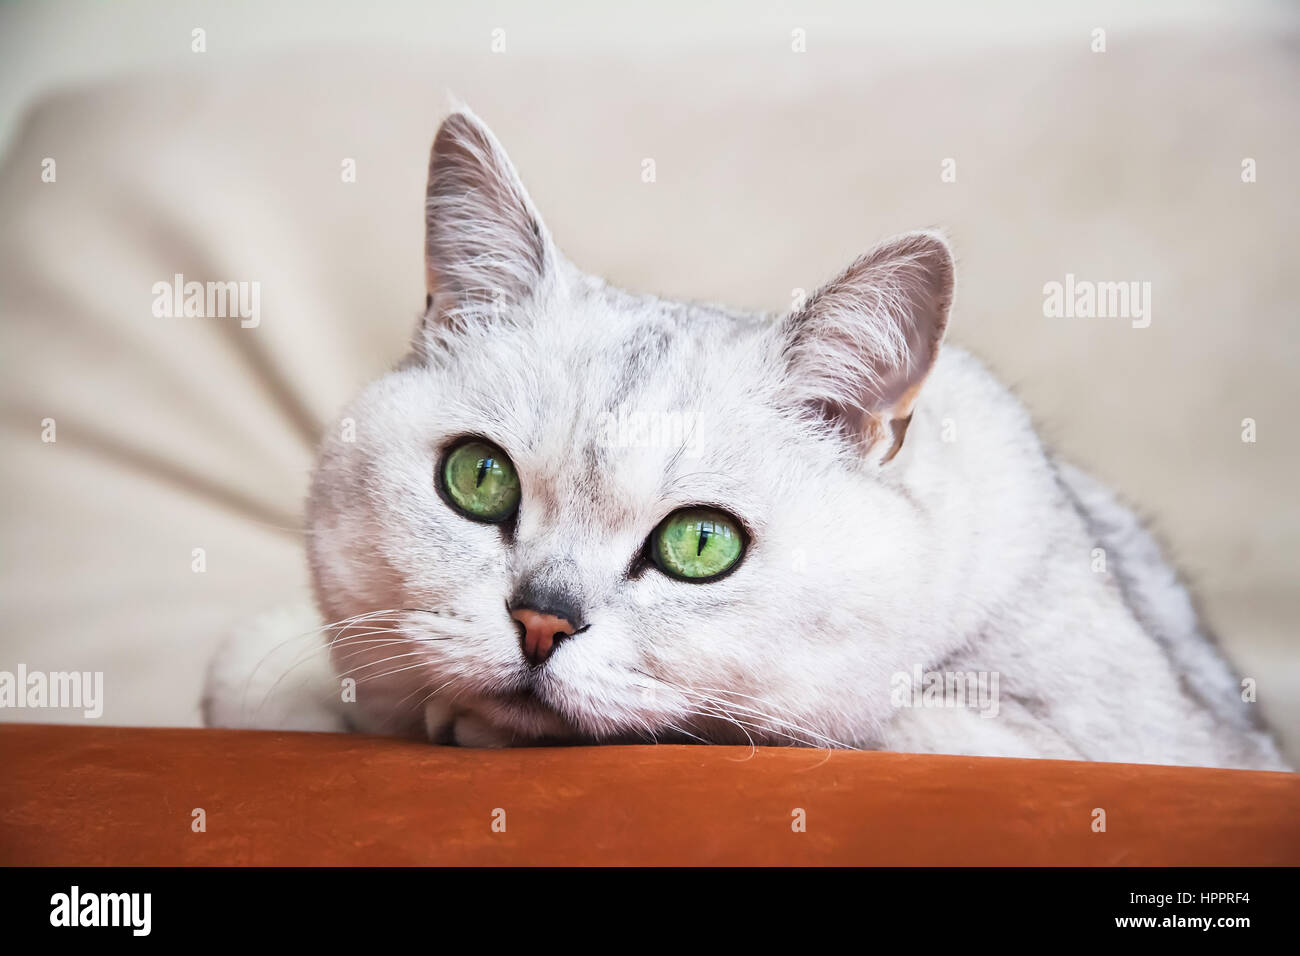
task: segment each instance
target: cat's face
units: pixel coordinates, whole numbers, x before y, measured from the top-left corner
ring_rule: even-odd
[[[318,601],[328,622],[354,621],[332,632],[334,667],[354,680],[363,727],[468,743],[525,743],[541,739],[687,739],[854,744],[836,734],[884,715],[888,669],[889,618],[903,610],[897,542],[915,534],[918,516],[881,475],[942,335],[951,288],[951,263],[941,239],[909,236],[864,257],[796,314],[771,321],[620,293],[579,273],[559,256],[495,140],[471,115],[457,112],[435,141],[429,191],[429,306],[409,361],[365,390],[324,445],[310,503],[310,554]],[[851,685],[880,676],[878,705]]]

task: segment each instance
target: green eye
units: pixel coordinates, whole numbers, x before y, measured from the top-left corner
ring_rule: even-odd
[[[483,441],[471,439],[454,448],[446,457],[442,469],[442,487],[449,502],[466,517],[485,522],[502,522],[514,515],[520,500],[520,486],[518,476],[508,457],[496,447]]]
[[[688,508],[673,513],[656,529],[651,540],[651,552],[657,566],[670,576],[693,581],[706,581],[723,575],[737,564],[744,550],[744,540],[738,523],[723,512],[708,508]]]

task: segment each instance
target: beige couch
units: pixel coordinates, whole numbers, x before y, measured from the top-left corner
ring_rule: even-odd
[[[1053,444],[1115,485],[1151,517],[1243,673],[1257,678],[1261,708],[1300,757],[1300,689],[1296,400],[1295,223],[1300,221],[1297,20],[1284,29],[1112,31],[1104,55],[1089,51],[1088,22],[1050,42],[1005,40],[962,49],[821,29],[804,55],[791,52],[789,30],[720,43],[572,44],[562,53],[518,42],[508,56],[471,48],[429,56],[372,47],[251,59],[213,57],[199,68],[141,75],[45,96],[19,126],[0,174],[0,398],[5,456],[1,489],[0,668],[103,670],[106,723],[196,725],[203,667],[216,641],[243,619],[306,594],[299,512],[317,436],[353,391],[400,356],[422,302],[421,201],[428,144],[451,93],[469,102],[507,144],[559,242],[579,265],[635,289],[779,310],[885,234],[925,225],[946,228],[960,257],[953,339],[973,348],[1021,392]],[[1152,282],[1152,324],[1142,330],[1121,319],[1045,319],[1042,286],[1065,277]],[[152,287],[180,273],[188,280],[259,281],[262,321],[154,317]],[[76,713],[0,710],[0,720],[76,720]],[[1258,182],[1241,182],[1244,157],[1257,160]],[[1257,421],[1258,441],[1241,441],[1242,419]],[[42,420],[55,420],[57,442],[42,442]],[[956,183],[940,179],[946,158],[956,160]],[[56,182],[41,181],[44,159],[56,161]],[[656,182],[642,182],[643,159],[655,160]],[[342,182],[344,160],[356,160],[356,182]]]

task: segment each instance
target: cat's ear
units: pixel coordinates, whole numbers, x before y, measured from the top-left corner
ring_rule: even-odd
[[[521,302],[539,294],[556,270],[556,254],[552,242],[505,151],[487,127],[467,109],[461,108],[449,115],[440,126],[431,151],[426,198],[426,229],[425,252],[428,322],[453,321],[458,317]]]
[[[945,239],[933,232],[904,233],[879,245],[811,296],[803,308],[787,317],[782,327],[791,395],[804,411],[844,433],[878,461],[889,461],[901,446],[917,395],[937,356],[946,329],[954,288],[953,258]]]

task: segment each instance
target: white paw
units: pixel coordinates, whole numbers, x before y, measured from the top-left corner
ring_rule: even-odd
[[[272,729],[329,732],[345,732],[349,729],[343,711],[340,685],[330,665],[315,610],[308,605],[270,611],[240,628],[221,644],[209,665],[202,704],[204,723],[210,727]]]
[[[512,745],[514,734],[494,727],[477,714],[464,711],[454,712],[446,702],[435,700],[425,706],[425,724],[427,739],[434,743],[453,742],[456,746],[482,748],[503,748]]]

